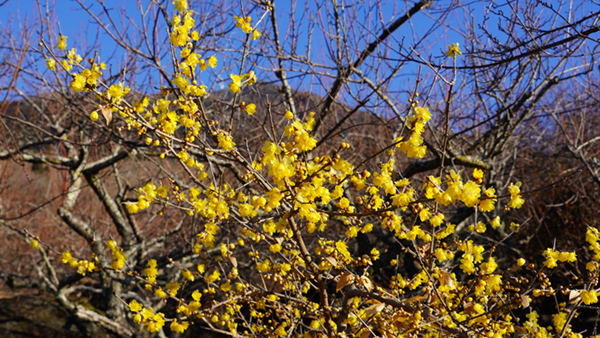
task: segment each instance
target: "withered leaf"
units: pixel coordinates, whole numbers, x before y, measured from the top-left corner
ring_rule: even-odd
[[[375,314],[376,313],[380,312],[385,308],[386,304],[384,303],[379,303],[369,306],[365,311],[365,317],[368,318]]]
[[[362,276],[360,277],[362,285],[369,291],[372,291],[373,289],[373,284],[369,278],[365,276]]]
[[[570,290],[569,295],[569,300],[568,302],[569,304],[577,302],[583,290]]]
[[[346,286],[351,284],[355,281],[355,277],[352,273],[348,272],[343,272],[338,281],[336,287],[336,292],[338,292]]]
[[[100,109],[101,114],[103,115],[106,120],[107,127],[111,123],[113,116],[111,109],[107,106],[105,106]]]
[[[407,299],[403,299],[402,302],[409,303],[419,303],[427,300],[428,297],[426,296],[416,295],[418,296],[414,296]]]
[[[330,256],[328,256],[323,259],[327,260],[331,265],[336,266],[337,264],[337,262],[335,258]]]
[[[473,302],[467,302],[464,304],[464,308],[465,312],[469,314],[473,314],[474,310],[474,307],[475,303]]]
[[[443,270],[440,270],[439,273],[439,277],[440,283],[444,286],[448,286],[453,289],[454,287],[453,280],[450,274],[450,273],[447,272]]]

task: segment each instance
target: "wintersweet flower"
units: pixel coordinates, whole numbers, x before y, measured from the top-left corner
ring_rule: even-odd
[[[242,85],[241,80],[242,82],[242,77],[234,74],[231,74],[230,76],[232,80],[232,82],[228,84],[229,88],[229,91],[233,93],[236,93],[241,91],[241,87]]]
[[[181,285],[182,284],[175,282],[170,283],[166,284],[165,288],[169,291],[168,292],[171,296],[175,296],[177,293]]]
[[[234,18],[236,22],[236,27],[240,28],[244,31],[243,32],[247,34],[251,32],[252,30],[251,23],[250,25],[251,19],[251,17],[240,17],[234,16]]]
[[[72,256],[69,251],[66,251],[61,254],[62,263],[65,264],[69,263],[72,259]]]
[[[247,105],[246,106],[246,111],[249,115],[253,115],[255,113],[256,109],[256,105],[254,104],[249,104]]]
[[[34,241],[33,239],[30,243],[30,246],[35,249],[39,249],[39,243],[38,241],[34,239]]]
[[[226,151],[228,151],[232,150],[235,146],[236,145],[233,141],[232,137],[231,136],[220,133],[218,137],[218,143],[220,148]]]
[[[195,279],[192,273],[188,270],[183,270],[182,273],[183,277],[192,282],[195,280]]]
[[[186,12],[188,9],[188,5],[187,0],[177,0],[173,1],[173,3],[175,5],[175,9],[180,12]]]
[[[258,30],[254,30],[252,33],[251,38],[253,40],[259,40],[262,35]]]
[[[138,303],[134,298],[128,305],[130,309],[130,311],[134,312],[138,312],[142,310],[143,309],[143,305],[140,303]]]
[[[491,187],[484,191],[484,193],[487,198],[481,200],[479,204],[479,210],[485,212],[493,211],[494,209],[494,203],[497,201],[495,188]]]
[[[581,298],[584,304],[588,305],[593,304],[598,302],[597,294],[595,290],[592,289],[588,291],[582,291],[581,296]]]
[[[56,71],[55,65],[55,61],[52,59],[47,59],[46,62],[47,67],[49,70]]]
[[[524,202],[524,201],[521,196],[521,190],[520,192],[521,182],[517,182],[516,184],[511,183],[509,186],[509,192],[511,196],[511,199],[509,203],[508,202],[508,207],[517,209],[521,207]]]
[[[215,68],[217,65],[217,60],[216,55],[215,57],[214,55],[209,58],[208,64],[211,68]]]
[[[459,47],[459,43],[457,42],[447,46],[448,50],[444,53],[447,57],[451,57],[455,59],[456,59],[457,56],[461,56],[462,54],[462,53]]]
[[[65,51],[66,49],[67,44],[66,42],[67,38],[68,37],[60,35],[62,36],[59,36],[59,42],[57,46],[58,49]]]
[[[174,332],[182,333],[189,327],[189,323],[186,321],[184,321],[180,323],[177,322],[177,319],[174,319],[170,326],[170,329]]]
[[[480,192],[481,194],[481,187],[474,182],[469,180],[464,186],[460,198],[467,207],[472,207],[479,202]]]
[[[76,75],[72,81],[71,81],[70,85],[73,91],[78,92],[85,90],[85,86],[87,82],[85,77],[81,75]]]

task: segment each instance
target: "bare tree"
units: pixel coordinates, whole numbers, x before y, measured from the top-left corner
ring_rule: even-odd
[[[345,335],[365,336],[432,333],[465,337],[487,334],[493,318],[495,330],[531,332],[531,328],[501,316],[523,316],[532,296],[549,296],[564,291],[569,299],[553,299],[565,317],[554,333],[561,337],[582,327],[573,320],[597,285],[597,270],[587,275],[565,251],[559,260],[574,263],[573,272],[567,265],[558,285],[552,286],[541,256],[512,280],[516,259],[528,253],[528,244],[557,206],[542,198],[517,213],[511,212],[521,195],[534,197],[578,179],[567,193],[597,200],[599,181],[597,77],[595,73],[600,12],[588,4],[575,1],[550,4],[531,0],[478,4],[427,0],[398,3],[379,1],[342,1],[292,2],[289,13],[279,11],[280,3],[256,1],[237,4],[190,1],[186,10],[180,1],[138,1],[136,13],[106,3],[76,1],[100,35],[116,46],[114,57],[105,60],[101,42],[68,37],[80,52],[65,50],[49,5],[37,2],[38,21],[28,21],[20,33],[4,27],[0,69],[3,100],[0,109],[0,222],[7,234],[18,235],[40,250],[33,261],[30,254],[0,263],[1,270],[42,284],[70,314],[118,337],[137,336],[139,322],[160,336],[179,332],[182,321],[227,336]],[[463,195],[446,204],[441,196],[453,181],[468,180],[480,190],[472,204]],[[542,156],[554,157],[569,154],[549,180],[535,179]],[[580,248],[584,235],[555,247],[551,242],[556,233],[549,230],[540,247]],[[7,237],[3,257],[27,250],[23,243]],[[594,249],[576,252],[581,261],[594,262]],[[159,326],[158,311],[166,314],[171,330]],[[468,256],[480,256],[473,271],[467,268]],[[481,210],[486,199],[504,208]],[[597,201],[584,205],[596,218]],[[597,219],[576,228],[582,235]],[[520,192],[512,182],[525,180]],[[428,148],[421,154],[409,152],[420,147]],[[471,252],[473,243],[485,252]],[[410,194],[405,205],[399,197]],[[89,307],[77,302],[88,298]]]

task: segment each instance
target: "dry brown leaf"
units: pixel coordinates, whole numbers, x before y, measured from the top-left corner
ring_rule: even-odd
[[[237,259],[234,257],[230,257],[229,259],[230,261],[233,266],[233,267],[237,268]]]
[[[571,290],[569,293],[569,300],[568,302],[569,304],[577,302],[580,297],[581,294],[583,290]]]
[[[530,303],[529,302],[529,298],[526,296],[524,295],[520,295],[523,306],[524,309],[528,307]]]
[[[386,304],[384,303],[378,303],[368,307],[365,311],[365,317],[368,318],[370,317],[376,313],[380,312],[385,308]]]
[[[362,276],[360,277],[362,285],[369,291],[372,291],[373,289],[373,285],[371,281],[368,277],[364,276]]]
[[[336,287],[336,292],[338,292],[346,286],[351,284],[355,281],[355,277],[352,273],[348,272],[343,272],[338,281]]]
[[[469,314],[473,314],[474,310],[474,307],[475,303],[473,302],[467,302],[464,304],[464,308],[465,312]]]
[[[326,260],[332,265],[335,267],[337,264],[337,262],[335,258],[330,256],[328,256],[324,258]]]
[[[107,127],[111,123],[113,116],[111,109],[107,106],[103,106],[100,111],[106,120]]]
[[[444,286],[449,286],[452,290],[454,287],[453,279],[449,273],[443,270],[440,270],[439,273],[439,277],[440,283]]]
[[[402,302],[409,303],[419,303],[427,300],[428,297],[426,296],[414,296],[407,299],[403,299]]]

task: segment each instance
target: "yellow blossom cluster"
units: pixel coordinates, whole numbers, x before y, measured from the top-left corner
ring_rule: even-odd
[[[256,83],[256,76],[252,70],[251,72],[244,74],[239,75],[233,74],[230,75],[232,82],[228,84],[229,88],[229,91],[233,93],[237,93],[241,91],[241,88],[245,85],[251,85],[255,83]]]
[[[292,318],[311,318],[306,337],[319,337],[328,330],[333,334],[343,324],[356,337],[369,336],[376,330],[386,336],[439,336],[441,325],[447,331],[472,326],[474,332],[491,337],[505,337],[516,332],[514,319],[508,313],[494,321],[493,308],[523,306],[525,294],[513,303],[493,249],[477,243],[478,235],[502,225],[500,216],[477,219],[468,228],[473,236],[466,239],[454,238],[457,226],[448,222],[446,207],[457,203],[487,213],[495,211],[498,198],[495,187],[485,187],[483,170],[475,168],[470,179],[464,179],[460,171],[453,169],[423,177],[424,184],[417,186],[414,179],[401,177],[395,152],[403,153],[409,158],[423,158],[428,154],[423,137],[432,115],[428,108],[413,104],[407,120],[408,135],[396,138],[378,164],[367,170],[350,162],[344,154],[353,146],[343,140],[335,151],[316,156],[315,113],[295,116],[290,110],[284,114],[283,131],[265,141],[256,158],[242,161],[232,128],[226,131],[215,126],[220,122],[208,118],[201,98],[207,94],[207,86],[198,84],[198,72],[217,67],[216,55],[206,59],[194,52],[194,42],[200,38],[195,28],[196,22],[186,0],[173,0],[177,13],[170,20],[169,42],[177,49],[171,88],[161,88],[161,97],[151,103],[148,96],[128,106],[125,97],[130,90],[122,83],[101,87],[102,66],[92,62],[89,69],[80,66],[81,58],[74,49],[66,53],[63,68],[70,72],[74,65],[84,70],[72,75],[71,87],[74,92],[94,91],[107,107],[120,114],[129,128],[135,128],[148,146],[164,146],[164,152],[187,170],[197,169],[191,176],[196,186],[169,180],[168,186],[148,182],[137,191],[137,201],[124,203],[131,215],[150,208],[153,203],[181,209],[194,218],[195,239],[189,242],[193,262],[175,262],[171,259],[161,269],[177,268],[176,278],[166,274],[157,282],[159,274],[157,260],[149,259],[143,272],[135,275],[152,297],[166,302],[176,300],[178,317],[165,320],[164,314],[133,300],[128,305],[135,323],[144,325],[149,332],[158,332],[169,320],[171,332],[186,332],[194,317],[237,334],[242,306],[252,320],[244,323],[244,335],[283,337],[293,334]],[[368,267],[387,258],[385,249],[373,246],[358,257],[354,245],[375,229],[397,240],[420,264],[419,271],[410,276],[396,271],[388,284],[372,282]],[[346,299],[349,307],[343,322],[331,320],[338,299],[324,305],[326,296],[337,297],[325,287],[327,278],[336,273],[340,293],[349,284],[362,295]],[[213,156],[235,162],[248,171],[243,177],[237,177],[244,185],[236,187],[206,170]],[[240,71],[230,75],[229,92],[236,93],[257,82],[256,73]],[[600,260],[600,233],[591,227],[585,236],[595,257],[585,268],[594,273]],[[561,252],[548,249],[543,254],[546,268],[555,268],[558,262],[576,262],[576,252]],[[62,261],[84,274],[99,269],[98,260],[78,261],[67,251],[62,254]],[[537,313],[532,310],[523,326],[525,331],[542,337],[553,329],[539,326]],[[112,239],[107,245],[112,254],[112,269],[122,270],[127,257]],[[235,17],[235,23],[251,39],[258,39],[262,34],[251,26],[251,17]],[[245,268],[251,265],[262,285],[249,285],[237,261],[243,251]],[[524,203],[519,182],[508,187],[511,198],[507,208],[520,208]],[[586,306],[598,302],[596,290],[589,283],[579,296]],[[238,95],[233,95],[232,112],[256,114],[256,105],[236,102]],[[567,325],[566,312],[560,310],[553,318],[554,330],[558,332]],[[451,44],[445,54],[453,59],[462,54],[457,44]],[[187,302],[186,286],[197,287],[201,282],[204,290],[195,290]],[[66,52],[66,37],[60,35],[58,48]],[[546,285],[532,292],[533,296],[547,294]],[[56,59],[47,59],[47,68],[56,71]],[[414,305],[425,301],[429,308],[427,313]],[[384,297],[401,297],[408,294],[417,296],[390,301]],[[202,307],[200,300],[204,293],[210,300]],[[318,289],[319,297],[308,296],[311,290]],[[224,235],[225,231],[237,232],[239,237]],[[400,257],[390,260],[396,268]],[[461,281],[465,274],[470,279],[469,283]],[[520,259],[517,264],[524,267],[526,260]],[[308,233],[312,242],[304,242]],[[266,248],[259,252],[254,246]]]
[[[547,248],[543,253],[543,255],[546,259],[543,264],[548,268],[554,268],[558,266],[557,262],[573,262],[577,261],[577,257],[575,252],[563,252],[555,251],[551,248]]]
[[[118,270],[120,270],[125,264],[125,260],[126,258],[122,251],[122,250],[123,249],[118,247],[115,241],[111,240],[109,240],[107,244],[107,245],[111,251],[113,260],[112,265],[113,269]]]
[[[248,34],[252,33],[251,35],[251,39],[253,40],[257,40],[263,35],[257,30],[252,28],[251,23],[250,25],[251,20],[251,16],[243,17],[234,16],[234,19],[236,23],[236,27],[241,28],[244,33]]]
[[[95,261],[81,260],[74,259],[69,251],[66,251],[61,254],[62,263],[67,264],[72,268],[76,268],[78,271],[78,273],[84,276],[86,275],[86,272],[91,272],[98,271],[100,268]]]
[[[423,134],[425,126],[432,116],[428,108],[418,106],[413,109],[413,113],[407,120],[407,125],[411,130],[411,134],[407,142],[397,139],[395,142],[397,147],[410,158],[421,158],[425,155],[427,147],[423,143],[422,133]]]
[[[521,197],[521,193],[520,189],[521,185],[521,182],[517,182],[516,184],[511,183],[508,189],[511,196],[511,199],[509,203],[508,202],[508,207],[513,208],[520,208],[524,202],[523,198]]]
[[[130,311],[134,313],[133,315],[133,319],[136,324],[140,324],[141,323],[146,326],[147,330],[150,332],[158,332],[165,324],[165,316],[162,312],[155,313],[152,307],[143,308],[143,304],[138,303],[136,300],[132,300],[129,304]]]
[[[169,188],[165,186],[161,186],[157,187],[151,182],[143,187],[138,193],[138,201],[135,203],[129,203],[125,205],[130,213],[134,214],[149,207],[151,203],[153,203],[157,197],[166,198],[169,191]]]

